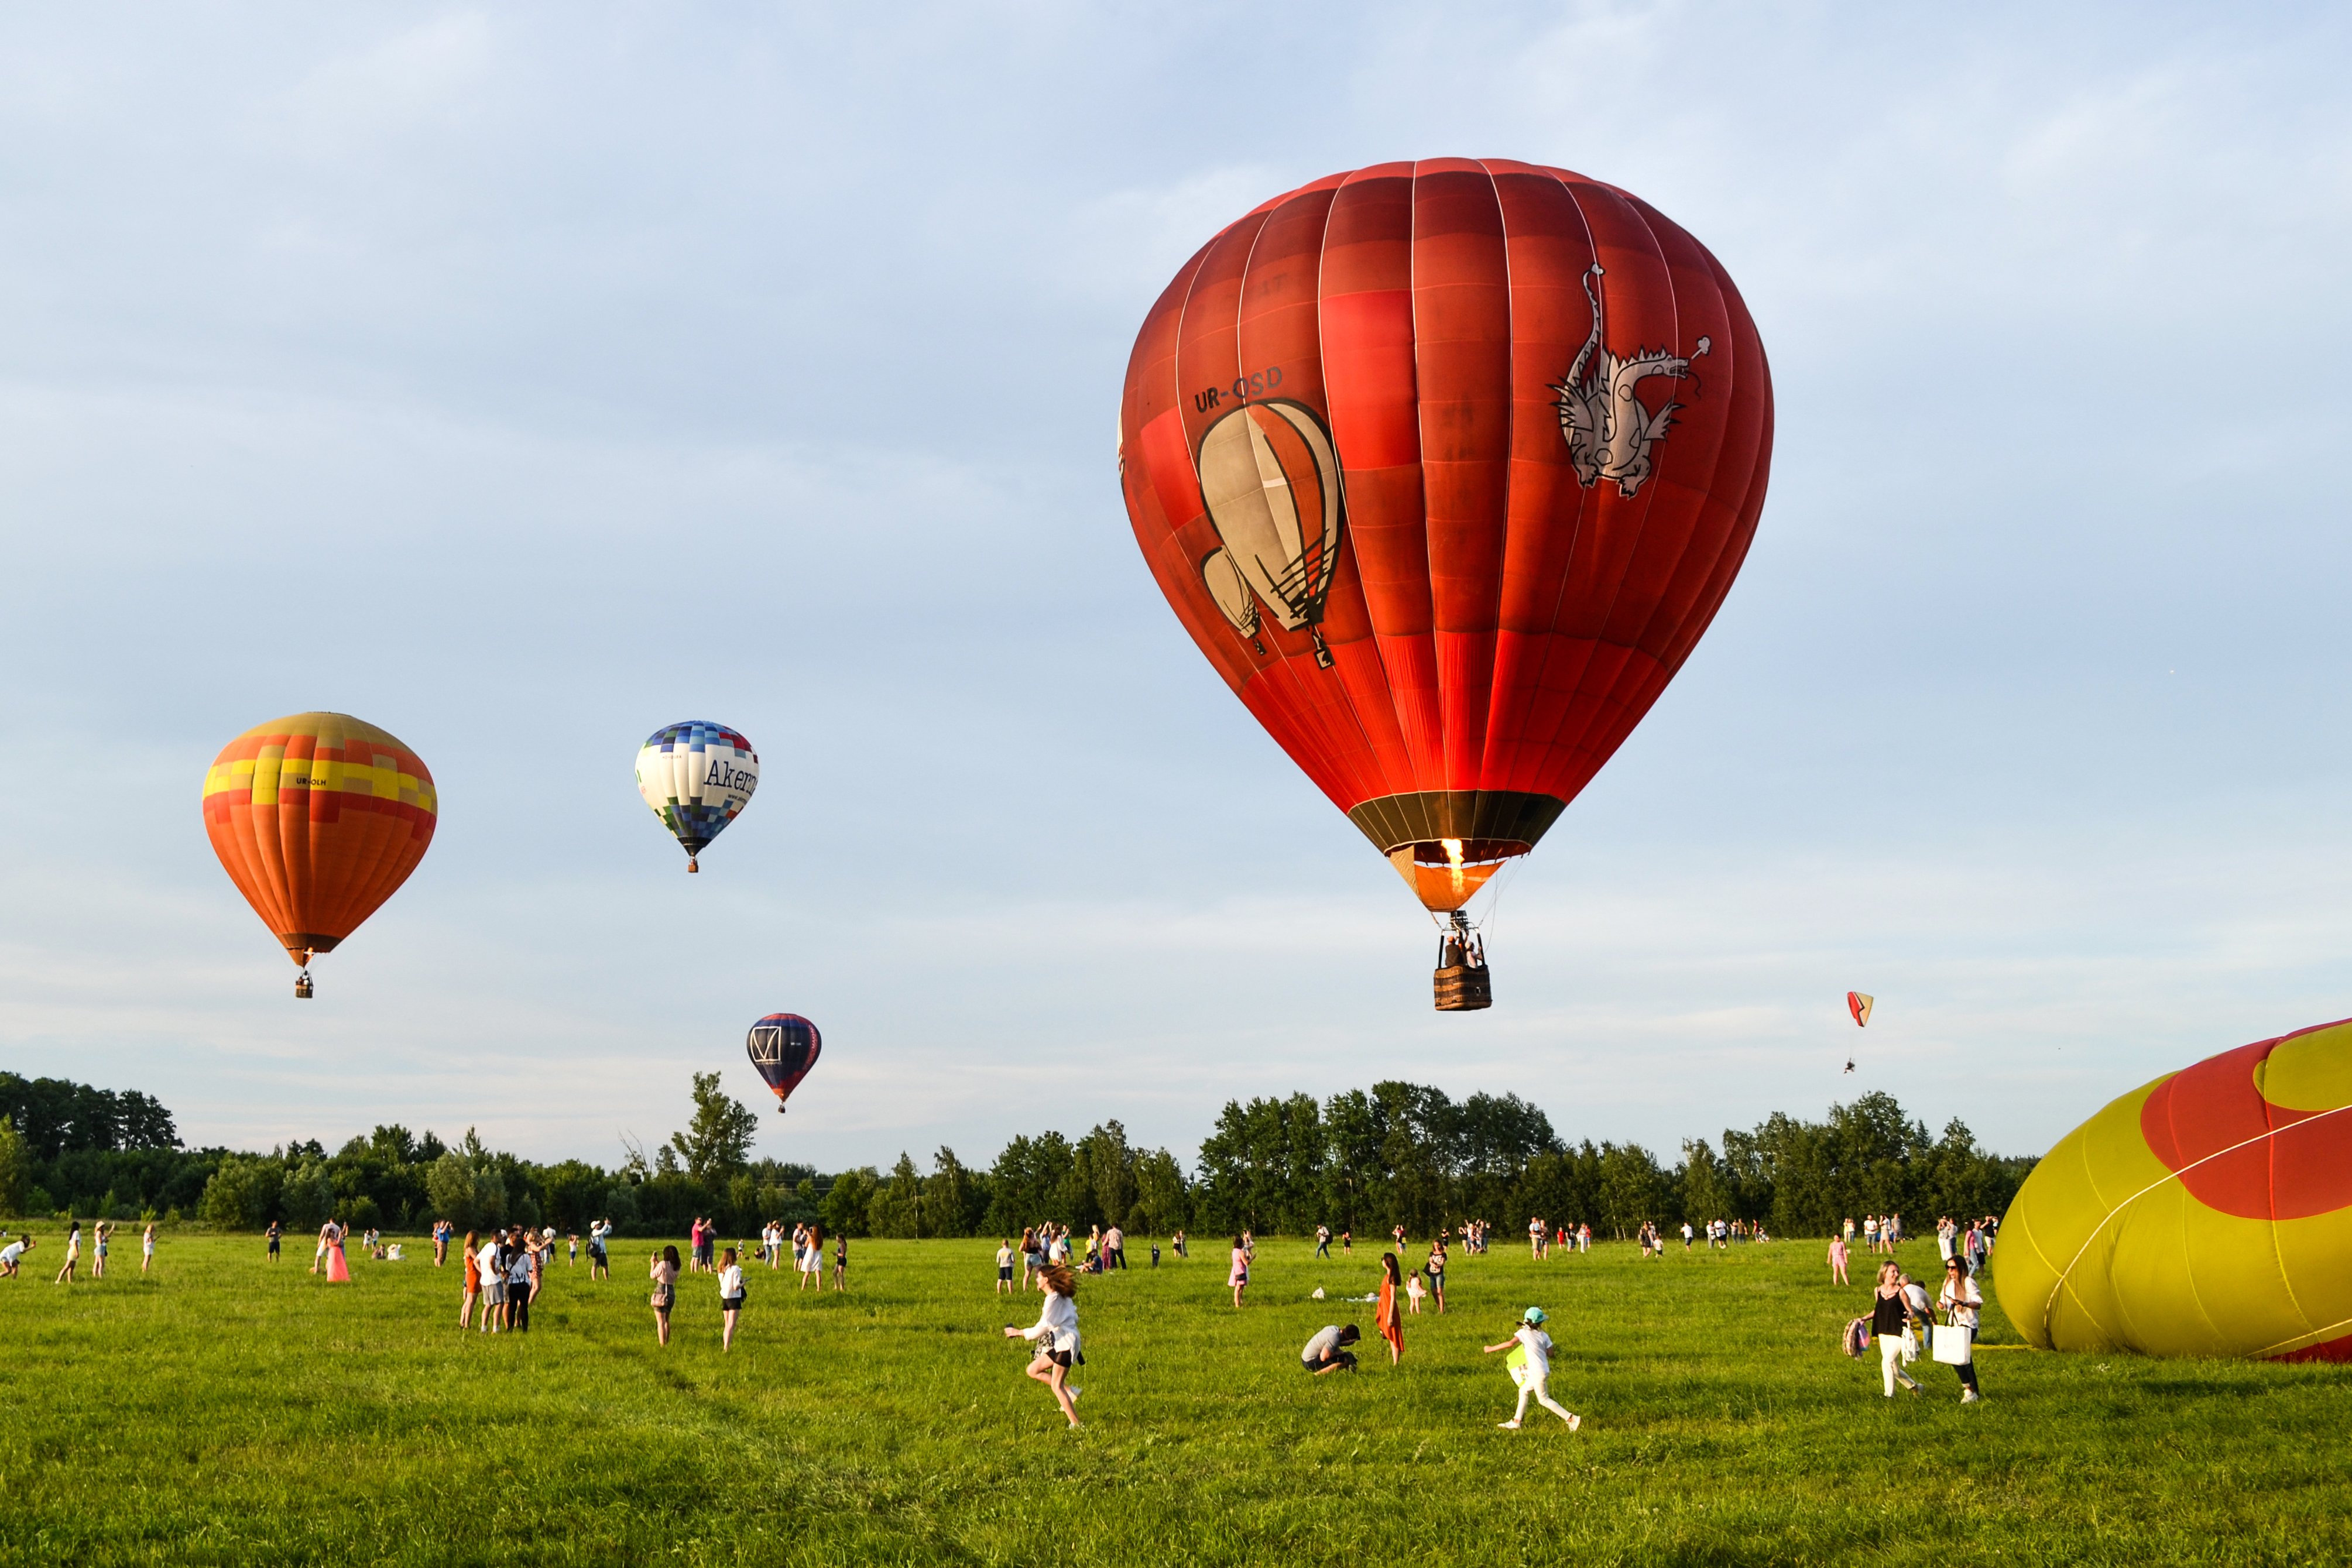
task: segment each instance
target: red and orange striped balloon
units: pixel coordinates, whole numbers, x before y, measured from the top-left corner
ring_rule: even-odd
[[[227,874],[298,966],[334,948],[397,890],[421,862],[437,821],[437,801],[430,772],[412,750],[387,732],[346,715],[313,712],[277,719],[247,731],[224,747],[208,771],[202,800],[207,835]]]

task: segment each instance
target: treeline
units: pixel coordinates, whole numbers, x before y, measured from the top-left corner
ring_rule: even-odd
[[[2002,1212],[2033,1162],[1987,1154],[1958,1120],[1935,1137],[1884,1093],[1866,1094],[1813,1124],[1778,1113],[1749,1132],[1725,1131],[1719,1146],[1688,1140],[1671,1167],[1639,1145],[1563,1141],[1542,1111],[1512,1094],[1453,1100],[1434,1088],[1391,1081],[1318,1100],[1305,1094],[1227,1103],[1191,1172],[1167,1150],[1134,1147],[1116,1120],[1073,1139],[1055,1132],[1013,1137],[985,1169],[939,1148],[924,1171],[904,1152],[887,1173],[871,1166],[835,1174],[749,1155],[759,1117],[719,1090],[718,1074],[695,1074],[691,1124],[652,1151],[631,1145],[613,1169],[574,1159],[542,1165],[487,1148],[470,1129],[455,1145],[390,1124],[329,1152],[316,1141],[257,1154],[182,1149],[167,1113],[147,1097],[0,1075],[0,1091],[37,1090],[64,1113],[0,1123],[0,1213],[196,1218],[222,1228],[314,1228],[327,1218],[414,1232],[445,1217],[465,1229],[513,1222],[573,1231],[607,1218],[627,1235],[677,1235],[698,1215],[742,1235],[772,1218],[819,1220],[830,1230],[886,1237],[1012,1235],[1043,1219],[1083,1228],[1115,1222],[1142,1236],[1178,1228],[1301,1233],[1321,1223],[1371,1237],[1401,1223],[1416,1235],[1475,1218],[1516,1232],[1532,1215],[1623,1237],[1645,1221],[1759,1220],[1779,1235],[1825,1235],[1847,1215],[1895,1211],[1914,1218]]]

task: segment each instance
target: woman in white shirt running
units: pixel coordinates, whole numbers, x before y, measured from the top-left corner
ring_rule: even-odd
[[[1038,1322],[1027,1330],[1007,1325],[1003,1335],[1041,1342],[1037,1354],[1026,1370],[1026,1376],[1048,1385],[1072,1429],[1081,1427],[1074,1404],[1082,1390],[1069,1386],[1066,1380],[1072,1368],[1084,1364],[1074,1299],[1076,1281],[1066,1264],[1054,1264],[1040,1272],[1037,1281],[1046,1298]]]
[[[721,1254],[719,1280],[722,1314],[722,1352],[731,1350],[731,1343],[746,1292],[743,1270],[739,1265],[736,1250],[730,1247]]]
[[[1548,1318],[1542,1308],[1529,1307],[1523,1315],[1521,1325],[1507,1340],[1482,1347],[1486,1354],[1513,1350],[1511,1375],[1518,1389],[1517,1406],[1512,1418],[1497,1425],[1503,1429],[1519,1430],[1530,1397],[1562,1419],[1572,1432],[1580,1427],[1580,1417],[1555,1402],[1546,1389],[1553,1343],[1540,1326]]]

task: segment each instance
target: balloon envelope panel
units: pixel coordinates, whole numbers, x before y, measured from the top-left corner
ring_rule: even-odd
[[[749,741],[737,731],[701,720],[666,726],[649,737],[639,752],[635,774],[642,798],[691,856],[716,838],[747,805],[758,783],[759,760]]]
[[[222,749],[206,775],[202,805],[208,838],[232,881],[298,964],[335,947],[390,896],[419,864],[437,823],[437,798],[429,770],[411,749],[387,732],[346,715],[319,712],[277,719],[246,731]]]
[[[2112,1103],[2059,1143],[2031,1175],[2004,1219],[1991,1270],[2002,1308],[2031,1342],[2045,1348],[2187,1355],[2352,1359],[2352,1019],[2241,1047],[2143,1086]]]
[[[752,1063],[782,1104],[814,1067],[822,1050],[821,1036],[814,1023],[800,1015],[779,1013],[765,1016],[753,1023],[747,1038],[747,1052]]]
[[[1414,852],[1399,868],[1431,908],[1446,908],[1459,874],[1425,880],[1408,867],[1475,864],[1526,852],[1623,741],[1691,653],[1743,561],[1764,497],[1773,422],[1769,374],[1753,322],[1726,272],[1691,235],[1628,193],[1561,170],[1507,162],[1442,159],[1359,169],[1276,197],[1221,232],[1187,263],[1149,313],[1130,357],[1120,413],[1120,480],[1135,534],[1160,590],[1198,646],[1272,736],[1384,855]]]

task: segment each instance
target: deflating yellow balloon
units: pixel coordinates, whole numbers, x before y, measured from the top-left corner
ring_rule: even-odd
[[[2031,1343],[2044,1348],[2172,1355],[2352,1360],[2352,1019],[2244,1046],[2162,1078],[2116,1100],[2060,1142],[2032,1173],[2003,1220],[1991,1273],[2002,1309]]]

